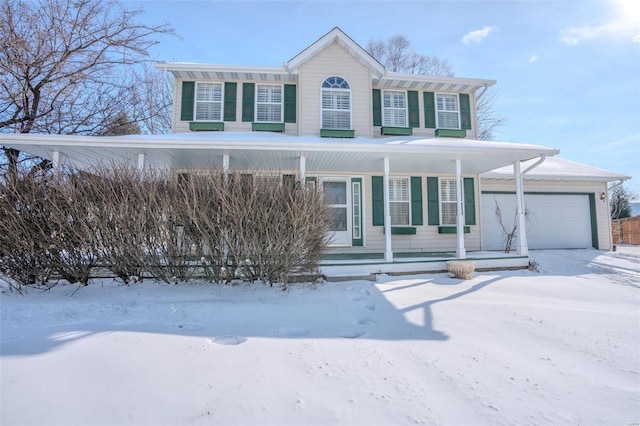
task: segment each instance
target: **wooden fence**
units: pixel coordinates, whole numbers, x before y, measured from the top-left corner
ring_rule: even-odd
[[[612,226],[613,244],[621,244],[640,245],[640,216],[635,216],[635,217],[613,220],[612,221]]]

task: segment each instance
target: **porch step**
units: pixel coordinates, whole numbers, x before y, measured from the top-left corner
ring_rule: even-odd
[[[323,261],[320,266],[320,271],[328,280],[365,279],[375,280],[375,275],[383,273],[388,274],[405,274],[438,273],[447,272],[447,261],[463,260],[447,257],[440,258],[396,258],[392,263],[376,259],[344,261]],[[494,270],[524,269],[528,267],[529,261],[528,256],[517,256],[483,252],[467,258],[467,261],[475,261],[475,272]]]

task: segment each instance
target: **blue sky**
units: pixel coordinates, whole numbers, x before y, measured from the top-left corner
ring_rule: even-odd
[[[416,52],[445,58],[452,64],[455,74],[462,77],[496,79],[497,83],[492,89],[497,95],[496,112],[507,118],[506,124],[496,131],[495,140],[539,144],[561,149],[561,157],[632,176],[625,186],[640,195],[640,0],[562,1],[298,1],[214,1],[128,0],[123,3],[128,7],[145,9],[142,19],[149,23],[170,23],[181,38],[164,37],[151,54],[157,60],[236,65],[280,66],[337,25],[364,48],[370,39],[386,39],[399,33],[407,37]]]

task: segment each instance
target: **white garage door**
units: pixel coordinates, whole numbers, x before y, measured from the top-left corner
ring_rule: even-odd
[[[533,249],[583,248],[592,247],[592,240],[590,207],[588,195],[544,194],[525,194],[528,248]],[[496,215],[496,202],[500,209],[502,216],[502,222],[508,230],[512,230],[515,223],[515,213],[516,199],[515,194],[502,194],[482,193],[482,202],[483,246],[485,250],[503,250],[505,243],[505,232],[502,230]],[[514,250],[517,246],[517,236],[512,246]]]

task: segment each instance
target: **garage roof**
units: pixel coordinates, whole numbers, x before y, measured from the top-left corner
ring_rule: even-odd
[[[526,180],[574,181],[590,181],[607,182],[630,179],[630,176],[624,175],[557,157],[548,158],[524,176]],[[480,178],[489,179],[513,179],[513,170],[512,166],[506,166],[488,172],[482,173]],[[522,163],[522,170],[526,170],[529,166],[534,164],[536,160],[529,160]]]

